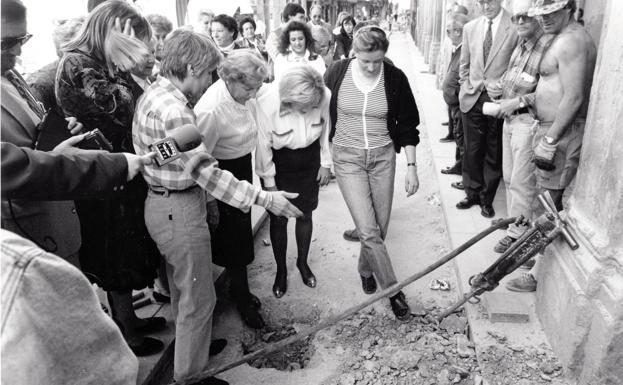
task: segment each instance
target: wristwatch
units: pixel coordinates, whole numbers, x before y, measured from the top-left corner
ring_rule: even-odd
[[[544,136],[543,138],[546,143],[550,145],[552,145],[557,141],[553,138],[548,136]]]
[[[522,97],[519,97],[519,108],[522,109],[526,107],[527,107],[527,106]]]

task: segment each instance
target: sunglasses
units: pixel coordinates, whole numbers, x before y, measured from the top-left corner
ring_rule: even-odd
[[[32,34],[27,34],[21,37],[16,37],[4,39],[0,40],[0,47],[2,51],[11,49],[12,48],[19,44],[20,45],[24,45],[32,36]]]
[[[525,13],[520,13],[522,14],[517,14],[512,16],[511,19],[512,23],[517,24],[521,21],[520,20],[524,23],[528,23],[533,21],[535,19],[534,18],[529,16]]]

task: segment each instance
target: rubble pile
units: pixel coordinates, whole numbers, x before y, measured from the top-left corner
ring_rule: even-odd
[[[511,345],[504,337],[492,332],[488,334],[496,340],[497,344],[488,346],[479,352],[480,367],[483,377],[491,379],[493,383],[503,385],[529,385],[539,383],[554,383],[565,384],[561,378],[563,374],[561,365],[549,347],[545,346],[533,347],[526,347]]]
[[[256,368],[273,368],[284,371],[291,371],[304,368],[308,363],[314,353],[314,349],[310,342],[310,336],[301,341],[294,343],[282,350],[265,356],[249,362],[250,365]],[[287,326],[283,328],[271,331],[265,330],[259,334],[260,338],[248,339],[242,343],[243,349],[243,353],[247,354],[258,350],[273,342],[281,340],[296,334],[296,330],[291,326]]]
[[[477,370],[477,363],[473,346],[466,336],[467,322],[466,317],[453,314],[439,325],[426,311],[418,312],[407,322],[398,321],[391,314],[377,314],[373,308],[354,316],[333,327],[328,341],[338,353],[342,353],[344,360],[341,370],[342,374],[328,381],[325,385],[382,384],[427,384],[445,385],[474,383],[471,374]]]
[[[517,384],[522,385],[548,383],[561,374],[561,367],[551,353],[541,349],[529,351],[518,348],[512,349],[503,345],[490,347],[483,353],[484,365],[479,365],[473,343],[468,338],[468,326],[466,317],[461,314],[452,314],[439,324],[425,312],[415,315],[407,322],[400,322],[389,314],[377,314],[372,308],[343,321],[330,330],[329,338],[325,338],[320,341],[344,359],[339,374],[322,385],[399,385],[403,384],[424,385],[478,385]],[[434,315],[436,309],[430,309]]]

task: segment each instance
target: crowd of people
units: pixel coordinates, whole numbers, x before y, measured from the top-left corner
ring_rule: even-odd
[[[132,291],[154,286],[155,299],[170,303],[175,326],[173,380],[201,384],[226,384],[218,378],[199,379],[211,356],[221,351],[228,341],[212,338],[212,314],[217,300],[211,263],[223,266],[230,283],[229,296],[248,328],[263,329],[262,302],[249,285],[247,267],[254,259],[250,206],[261,205],[270,213],[270,235],[276,268],[273,295],[279,299],[287,293],[288,217],[295,217],[296,265],[303,283],[311,289],[323,283],[308,262],[313,229],[313,211],[319,207],[319,189],[335,177],[352,217],[361,246],[358,267],[364,293],[371,294],[398,282],[384,241],[390,221],[397,153],[404,151],[408,166],[404,189],[408,197],[419,189],[416,160],[419,115],[406,75],[385,57],[390,40],[376,21],[358,22],[353,16],[343,12],[335,30],[322,17],[322,6],[311,6],[309,23],[304,8],[293,2],[283,8],[281,25],[264,40],[253,17],[236,18],[202,9],[196,26],[173,29],[173,23],[163,15],[145,15],[126,0],[89,1],[87,17],[59,22],[54,37],[59,59],[24,78],[15,65],[29,37],[25,7],[20,0],[2,0],[2,280],[13,280],[9,306],[2,311],[2,378],[12,383],[70,383],[78,376],[89,375],[103,383],[131,383],[137,372],[136,358],[161,351],[165,344],[149,335],[168,326],[162,317],[139,318],[134,311]],[[196,145],[173,162],[157,163],[152,143],[182,133],[195,135]],[[396,318],[406,320],[411,314],[405,295],[398,290],[388,298]],[[105,315],[92,289],[93,282],[106,291],[112,317]],[[49,344],[55,345],[53,356],[45,356]],[[254,173],[261,179],[261,186],[252,184]]]
[[[496,215],[492,204],[502,177],[505,183],[508,216],[532,219],[541,212],[536,198],[539,192],[549,192],[558,210],[563,210],[563,195],[575,177],[578,166],[596,56],[596,47],[583,25],[575,20],[576,0],[514,0],[510,11],[503,8],[500,0],[477,0],[482,16],[470,21],[466,8],[455,3],[448,7],[446,30],[448,51],[441,60],[445,67],[442,86],[444,100],[448,106],[449,132],[440,142],[456,142],[456,163],[440,172],[462,176],[451,186],[465,191],[466,197],[455,205],[459,210],[479,205],[483,216],[490,219]],[[506,286],[510,290],[524,292],[536,291],[538,260],[529,260],[525,267],[532,270],[508,282]],[[526,230],[526,225],[512,224],[493,249],[496,253],[505,253]]]
[[[104,383],[130,383],[137,378],[137,357],[162,351],[164,344],[148,335],[167,327],[164,317],[139,318],[133,309],[132,291],[154,286],[154,298],[170,302],[175,325],[174,380],[202,384],[227,384],[219,378],[197,379],[208,367],[209,358],[226,347],[225,339],[212,339],[212,314],[217,300],[211,263],[224,267],[230,283],[229,296],[248,328],[263,329],[262,302],[249,285],[247,267],[254,259],[250,206],[261,205],[270,213],[270,236],[276,267],[272,295],[281,299],[288,291],[287,253],[289,217],[295,217],[296,265],[303,283],[310,288],[323,284],[308,261],[313,229],[313,211],[319,207],[319,189],[335,178],[355,225],[343,237],[361,243],[357,269],[366,295],[398,283],[385,241],[391,216],[397,153],[404,151],[407,167],[403,190],[410,197],[419,189],[416,159],[419,113],[406,75],[387,58],[389,36],[374,20],[362,21],[343,11],[334,27],[323,19],[322,6],[311,6],[309,21],[302,5],[288,2],[281,13],[282,24],[264,39],[257,18],[200,12],[197,26],[175,28],[163,15],[145,15],[126,0],[89,1],[88,16],[59,23],[54,36],[59,59],[24,78],[15,65],[29,37],[25,6],[18,0],[2,0],[2,271],[3,293],[2,338],[2,371],[10,383],[70,383],[85,372]],[[482,15],[471,21],[466,8],[455,4],[448,9],[443,95],[448,107],[449,133],[442,141],[456,141],[456,163],[441,172],[462,176],[453,186],[466,191],[457,209],[480,206],[483,217],[495,217],[492,204],[501,178],[506,184],[509,216],[535,217],[537,192],[549,191],[559,209],[577,169],[596,49],[585,29],[574,18],[575,0],[515,0],[511,12],[501,7],[502,0],[476,0]],[[196,136],[197,144],[173,162],[156,163],[152,143],[183,132]],[[398,291],[389,296],[390,307],[398,320],[408,319],[411,314],[405,293]],[[495,247],[495,252],[505,252],[527,228],[513,224]],[[536,262],[532,271],[508,283],[510,290],[534,291]],[[112,318],[104,315],[90,285],[94,282],[107,292]],[[51,342],[55,346],[53,359],[45,354]],[[261,187],[252,183],[254,173],[261,179]],[[51,136],[55,145],[43,148]]]

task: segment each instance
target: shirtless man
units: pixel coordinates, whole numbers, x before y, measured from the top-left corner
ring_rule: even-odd
[[[578,166],[596,57],[596,46],[582,25],[573,19],[576,7],[575,0],[535,0],[529,14],[537,17],[545,33],[550,33],[555,35],[540,64],[540,78],[535,92],[533,105],[536,112],[536,131],[533,139],[534,157],[538,189],[548,191],[552,197],[558,210],[562,210],[562,195],[575,176]],[[537,286],[536,273],[540,263],[538,259],[531,271],[509,281],[506,286],[509,290],[525,292],[535,291]]]
[[[558,209],[562,211],[562,194],[574,177],[577,170],[594,69],[596,60],[596,47],[590,36],[582,25],[575,21],[573,17],[576,7],[575,0],[537,0],[531,10],[540,22],[545,33],[550,33],[556,35],[540,64],[540,79],[537,85],[534,104],[539,125],[533,143],[535,155],[537,182],[541,189],[549,191]]]

